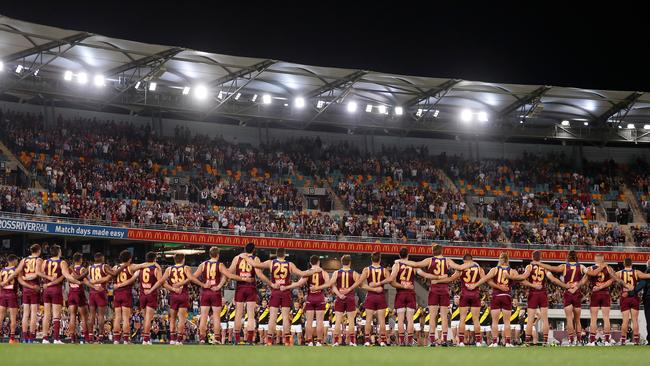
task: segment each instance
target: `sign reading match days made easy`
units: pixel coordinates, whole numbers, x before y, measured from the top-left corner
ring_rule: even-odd
[[[14,219],[0,218],[0,230],[12,231],[30,233],[55,234],[61,235],[76,236],[91,237],[113,239],[126,239],[128,236],[128,229],[110,227],[64,223],[33,221]]]

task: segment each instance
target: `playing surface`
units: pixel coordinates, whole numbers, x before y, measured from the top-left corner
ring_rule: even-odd
[[[259,366],[292,365],[311,366],[326,365],[331,366],[354,365],[418,365],[422,366],[435,364],[480,366],[497,365],[542,365],[547,366],[576,365],[602,365],[619,366],[648,365],[650,361],[650,346],[606,347],[589,348],[585,347],[519,348],[508,349],[470,348],[369,348],[331,347],[315,348],[299,347],[285,348],[281,346],[272,347],[252,346],[162,346],[118,345],[16,345],[0,344],[0,365],[58,366],[85,365],[93,366],[110,365],[128,366],[132,365],[145,366],[153,365],[196,366],[202,365]]]

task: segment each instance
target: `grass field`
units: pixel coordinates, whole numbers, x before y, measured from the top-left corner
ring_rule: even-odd
[[[247,366],[299,365],[303,366],[382,365],[419,365],[423,366],[432,364],[481,366],[498,365],[538,365],[551,366],[574,365],[595,365],[628,366],[650,364],[650,346],[602,347],[594,348],[578,347],[566,348],[562,347],[542,348],[538,347],[505,349],[471,348],[374,348],[327,347],[319,348],[293,347],[288,349],[281,346],[272,347],[250,346],[154,346],[144,347],[140,345],[16,345],[0,344],[0,365],[58,366],[85,365],[93,366],[112,365],[127,366],[134,365],[141,366],[156,365],[192,366],[209,365]]]

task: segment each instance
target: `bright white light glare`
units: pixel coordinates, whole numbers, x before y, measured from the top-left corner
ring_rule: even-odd
[[[94,76],[94,80],[93,81],[95,86],[100,87],[104,86],[105,84],[105,79],[103,75],[99,74],[98,74]]]
[[[271,104],[272,99],[270,94],[264,94],[262,98],[263,105],[264,104]]]
[[[563,120],[561,123],[562,126],[569,126],[570,124],[571,123],[567,120]]]
[[[255,93],[252,98],[252,102],[256,102],[256,101],[258,97],[257,93],[256,95]]]
[[[524,120],[520,120],[520,124],[523,124],[524,122]]]
[[[403,107],[399,106],[397,107],[395,107],[395,115],[399,115],[397,116],[403,115]]]
[[[0,63],[0,72],[4,70],[4,64],[1,60]]]
[[[356,112],[357,108],[357,103],[353,101],[349,102],[348,101],[347,107],[347,111],[351,113],[352,113]]]
[[[72,71],[68,71],[70,70],[66,71],[65,70],[64,76],[64,80],[67,81],[71,81],[73,77],[73,75]]]
[[[294,106],[297,108],[303,108],[305,105],[305,99],[301,97],[297,97],[294,102]]]
[[[384,105],[379,105],[378,107],[379,113],[384,114],[388,113],[387,112],[387,107]]]
[[[433,117],[436,118],[438,117],[440,111],[439,110],[435,110],[433,114]]]
[[[18,74],[20,74],[24,68],[23,67],[23,66],[19,64],[19,65],[16,66],[15,72]]]
[[[419,107],[416,113],[416,116],[419,117],[421,117],[423,112],[424,111],[420,108]]]
[[[38,74],[40,71],[40,69],[37,69],[34,73],[33,75],[36,76],[38,76]]]
[[[371,104],[367,104],[365,110],[365,112],[369,113],[372,112],[372,106]]]
[[[466,110],[462,110],[460,117],[463,122],[469,122],[472,120],[473,116],[473,114],[471,110],[465,109]]]
[[[630,123],[628,124],[627,125],[627,129],[634,129],[635,127],[635,125],[631,123]]]
[[[650,130],[650,124],[645,124],[643,127],[644,130]]]
[[[80,72],[82,73],[77,74],[77,79],[78,83],[82,84],[86,84],[88,80],[88,77],[86,73],[84,72]]]
[[[221,100],[222,98],[223,100],[223,92],[221,91],[219,91],[217,98]]]
[[[182,91],[182,95],[188,95],[190,92],[191,88],[189,86],[185,86]]]
[[[208,95],[208,91],[206,87],[203,85],[199,85],[194,88],[194,95],[196,99],[202,100],[206,99]]]
[[[584,122],[583,125],[585,126],[589,126],[589,122]]]
[[[239,100],[240,96],[241,98],[241,93],[237,93],[234,98],[235,100]]]
[[[478,121],[481,122],[487,122],[488,120],[488,116],[486,112],[482,111],[478,113]]]
[[[135,86],[135,89],[138,89],[140,87],[141,83],[142,82],[138,81]]]
[[[157,83],[155,82],[150,82],[149,85],[149,91],[155,91],[157,87]]]
[[[317,108],[319,109],[323,108],[323,107],[325,103],[323,100],[318,100],[317,103]]]

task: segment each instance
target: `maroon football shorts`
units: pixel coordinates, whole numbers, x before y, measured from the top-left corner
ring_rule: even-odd
[[[158,308],[158,292],[157,290],[147,295],[144,292],[140,292],[139,304],[141,309],[149,308],[154,309],[154,310]]]
[[[609,293],[610,292],[598,292],[596,293],[592,293],[590,300],[590,307],[610,307],[611,305],[611,297]]]
[[[307,295],[307,299],[305,303],[305,311],[324,311],[326,307],[325,298],[324,294],[322,293],[310,293]]]
[[[234,298],[235,302],[257,302],[258,296],[257,289],[254,287],[238,285],[236,289]]]
[[[180,308],[185,308],[185,309],[189,308],[189,294],[186,292],[181,292],[180,294],[172,293],[170,296],[170,308],[176,311]]]
[[[58,305],[63,305],[63,292],[61,286],[51,286],[44,289],[43,294],[43,303]]]
[[[22,304],[25,305],[35,305],[33,304],[39,305],[41,304],[41,300],[40,291],[35,291],[31,289],[27,288],[23,288],[22,299]]]
[[[450,304],[450,297],[449,293],[446,289],[438,288],[432,288],[429,290],[428,301],[428,306],[439,306],[448,307]]]
[[[220,291],[215,291],[208,289],[203,289],[201,292],[199,302],[201,307],[222,307],[222,296]]]
[[[633,309],[638,311],[640,307],[640,299],[637,295],[633,297],[629,297],[621,298],[620,303],[620,310],[623,311],[627,311]]]
[[[510,295],[506,294],[503,294],[499,295],[493,295],[491,300],[491,304],[490,306],[491,310],[498,310],[511,311],[512,309],[512,299]]]
[[[575,308],[579,308],[581,307],[582,299],[582,294],[579,290],[574,293],[570,293],[568,290],[564,292],[563,297],[563,306],[566,307],[571,305]]]
[[[127,308],[133,308],[133,298],[132,294],[131,289],[119,289],[114,292],[114,297],[113,304],[114,308],[122,307]]]
[[[527,308],[530,309],[544,308],[548,308],[549,304],[548,297],[546,291],[530,291],[528,295]]]
[[[415,292],[411,290],[401,291],[398,290],[395,295],[394,308],[397,309],[407,308],[415,310],[417,307]]]
[[[356,302],[354,296],[347,296],[343,299],[337,297],[334,304],[334,308],[335,312],[349,312],[356,311]]]
[[[278,289],[273,289],[270,296],[269,301],[269,307],[278,308],[290,308],[292,305],[292,299],[290,290],[282,291]]]
[[[18,297],[16,293],[12,290],[1,290],[0,295],[0,307],[9,308],[18,308]]]
[[[374,311],[386,309],[387,306],[385,294],[383,292],[381,293],[368,292],[365,301],[364,305],[367,310],[372,310]]]
[[[74,306],[81,307],[88,306],[88,303],[86,299],[85,292],[82,290],[76,289],[78,290],[70,290],[68,293],[68,306]]]
[[[107,295],[106,291],[95,291],[91,290],[89,297],[89,301],[88,302],[90,307],[100,308],[102,307],[106,307],[108,303],[107,299]]]
[[[459,301],[459,307],[480,307],[481,305],[480,294],[477,290],[476,292],[467,292],[461,293],[461,295]]]

